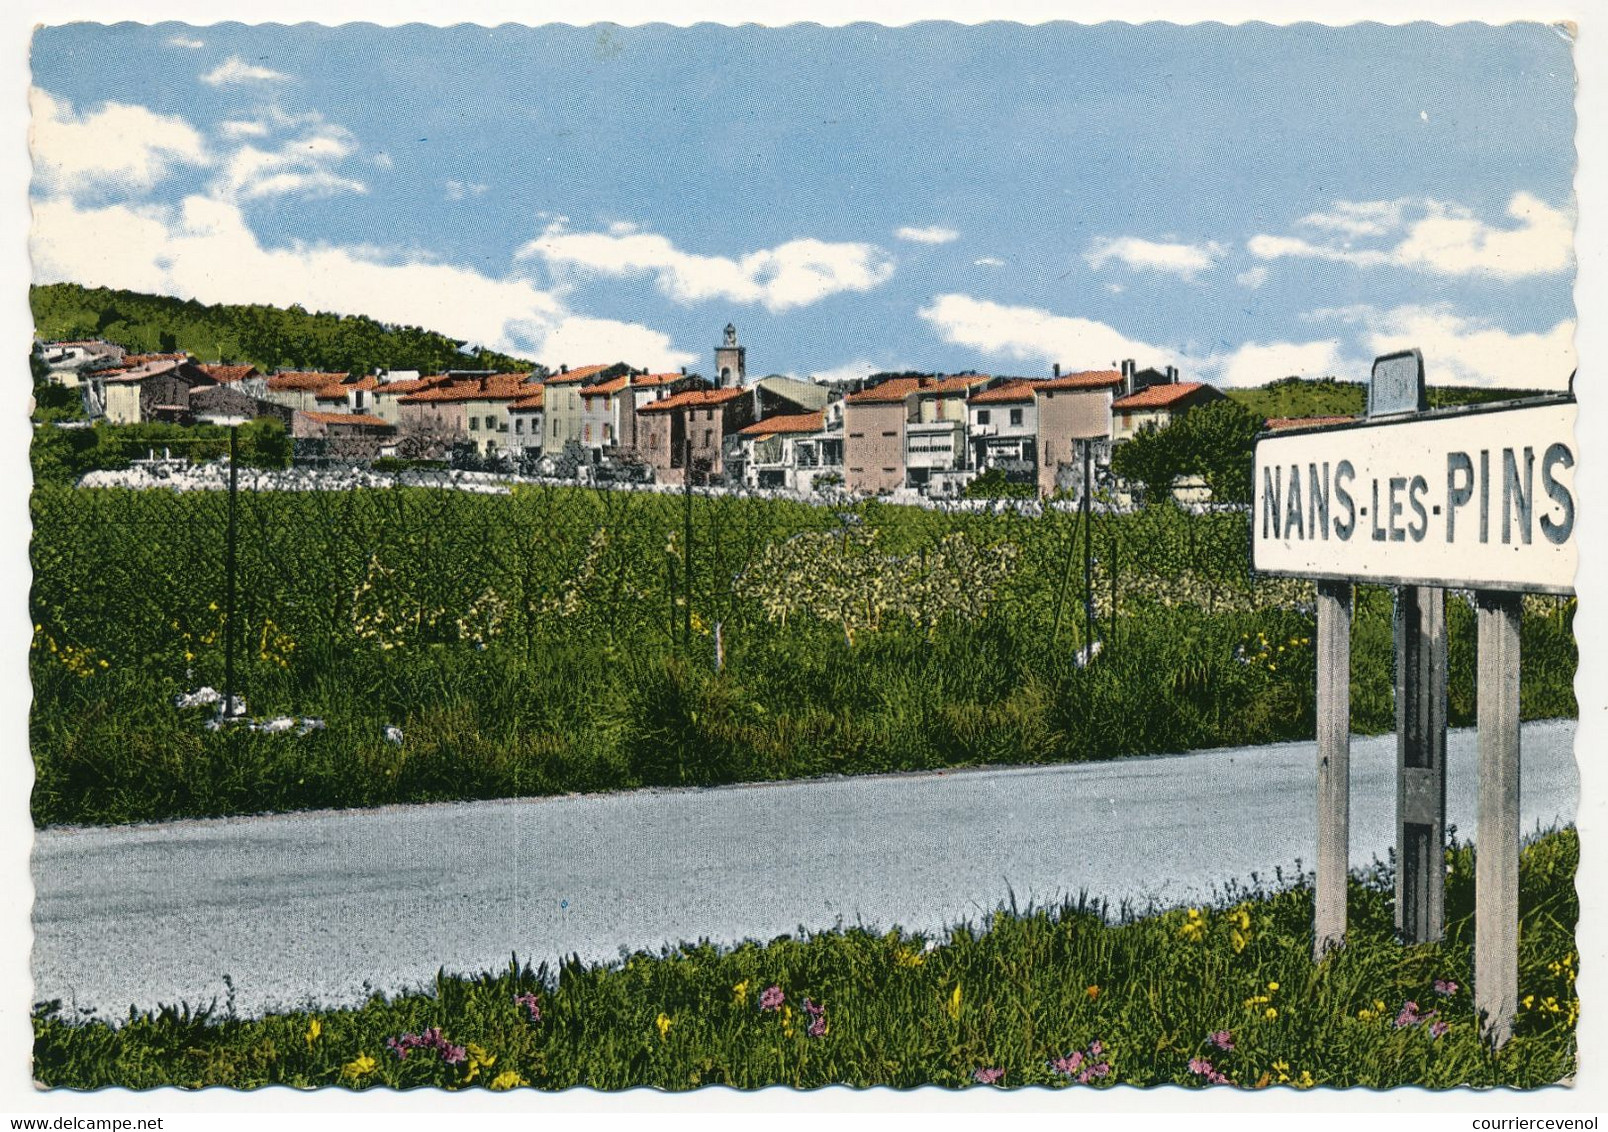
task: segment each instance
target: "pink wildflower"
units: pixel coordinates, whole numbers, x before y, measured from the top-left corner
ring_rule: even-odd
[[[778,985],[771,985],[762,992],[759,999],[760,1008],[764,1011],[773,1011],[779,1009],[785,1001],[785,994]]]
[[[467,1053],[465,1047],[447,1043],[442,1046],[440,1051],[443,1061],[448,1064],[458,1064],[466,1061]]]
[[[824,1037],[827,1027],[825,1006],[814,1002],[807,996],[803,1002],[803,1009],[810,1016],[811,1021],[807,1029],[808,1035],[813,1038]]]
[[[1209,1034],[1209,1041],[1222,1051],[1231,1051],[1235,1048],[1231,1031],[1221,1030]]]
[[[1434,991],[1438,994],[1445,996],[1451,996],[1456,994],[1459,989],[1459,985],[1455,981],[1438,979],[1434,983]]]
[[[1188,1066],[1191,1073],[1203,1077],[1208,1084],[1216,1085],[1231,1084],[1228,1078],[1214,1068],[1210,1062],[1202,1058],[1191,1059]]]
[[[1065,1057],[1052,1060],[1051,1067],[1053,1071],[1067,1077],[1075,1077],[1085,1061],[1085,1054],[1080,1051],[1075,1051]]]
[[[1100,1057],[1103,1053],[1103,1044],[1098,1040],[1091,1043],[1088,1051],[1091,1057]]]
[[[1448,1031],[1449,1027],[1448,1023],[1442,1020],[1437,1020],[1430,1024],[1429,1029],[1433,1039],[1438,1039]]]
[[[1423,1021],[1418,1012],[1418,1004],[1414,1001],[1407,1001],[1403,1005],[1396,1018],[1394,1024],[1396,1028],[1405,1028]]]
[[[973,1077],[976,1082],[987,1085],[994,1084],[1001,1080],[1005,1072],[1004,1068],[979,1068],[973,1072]]]
[[[515,996],[514,1000],[515,1004],[523,1006],[527,1009],[530,1021],[534,1023],[541,1021],[542,1013],[540,1009],[538,996],[533,992]]]

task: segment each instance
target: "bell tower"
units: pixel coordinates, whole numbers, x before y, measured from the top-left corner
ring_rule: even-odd
[[[741,387],[746,376],[745,347],[738,344],[736,327],[729,322],[724,331],[724,342],[715,349],[716,386],[720,388]]]

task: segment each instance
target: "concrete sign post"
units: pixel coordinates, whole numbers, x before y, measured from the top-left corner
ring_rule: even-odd
[[[1485,1037],[1497,1046],[1507,1040],[1516,1013],[1519,813],[1519,595],[1525,592],[1572,594],[1576,565],[1574,400],[1566,394],[1443,410],[1426,410],[1419,355],[1413,350],[1376,361],[1367,420],[1333,427],[1287,431],[1259,438],[1254,453],[1253,566],[1256,571],[1318,580],[1318,864],[1314,920],[1315,956],[1342,944],[1345,932],[1349,805],[1348,667],[1352,583],[1397,585],[1398,875],[1396,924],[1407,941],[1438,939],[1444,928],[1446,647],[1445,588],[1474,589],[1479,612],[1475,1003]]]

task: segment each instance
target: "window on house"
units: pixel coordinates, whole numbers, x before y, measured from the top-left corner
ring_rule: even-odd
[[[896,437],[898,434],[896,430],[889,430],[887,431],[883,431],[882,436],[887,437]]]
[[[524,418],[516,418],[514,424],[514,432],[517,434],[523,434],[524,430]]]
[[[713,430],[707,429],[704,431],[703,444],[706,448],[712,445]]]
[[[486,428],[489,430],[495,429],[497,424],[496,417],[489,414],[485,419]]]
[[[1010,425],[1013,427],[1020,427],[1023,423],[1024,410],[1017,408],[1010,409]]]
[[[479,431],[479,422],[478,418],[470,418],[469,424],[471,431]]]
[[[981,410],[977,412],[977,424],[986,426],[991,423],[991,412],[988,410]]]

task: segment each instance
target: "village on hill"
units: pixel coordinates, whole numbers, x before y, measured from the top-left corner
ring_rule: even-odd
[[[259,371],[254,365],[202,361],[187,352],[135,353],[104,339],[35,342],[34,369],[74,410],[58,426],[200,425],[277,420],[290,439],[294,463],[321,466],[442,466],[537,476],[589,484],[634,483],[773,491],[804,496],[843,492],[911,500],[953,500],[987,493],[1025,497],[1080,493],[1084,475],[1108,482],[1115,450],[1144,433],[1158,433],[1196,409],[1226,401],[1216,385],[1183,379],[1176,367],[1142,368],[1132,359],[1086,368],[1055,366],[1044,375],[884,373],[852,381],[812,381],[784,375],[752,376],[735,326],[728,324],[713,354],[712,378],[688,371],[656,373],[623,360],[508,372],[451,369],[432,374],[376,367],[373,372]],[[1201,476],[1184,475],[1173,488],[1183,502],[1208,502],[1212,490]],[[1350,417],[1256,417],[1253,426],[1277,429]]]

